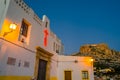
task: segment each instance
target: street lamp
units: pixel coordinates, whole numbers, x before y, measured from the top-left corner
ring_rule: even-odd
[[[95,59],[90,59],[91,62],[95,61],[93,60]]]
[[[17,26],[15,23],[11,23],[9,27],[10,31],[6,32],[4,32],[3,37],[4,37],[15,30],[16,30]]]

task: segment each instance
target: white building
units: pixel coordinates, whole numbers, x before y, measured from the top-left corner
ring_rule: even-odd
[[[93,61],[91,60],[94,60],[90,57],[85,57],[71,56],[59,56],[58,69],[58,79],[61,80],[94,80],[93,71],[93,66],[92,68],[93,64]]]
[[[66,70],[73,70],[74,72],[71,76],[71,80],[93,80],[92,62],[87,62],[91,64],[89,65],[82,65],[86,63],[86,60],[90,60],[91,58],[89,57],[84,59],[80,57],[76,58],[71,56],[60,56],[58,55],[63,55],[63,46],[60,39],[50,30],[50,22],[48,18],[44,15],[42,20],[35,14],[33,10],[26,5],[23,1],[24,0],[0,0],[0,80],[29,80],[33,77],[37,79],[38,80],[69,80],[66,78],[64,78],[64,76],[68,76],[68,74],[63,75]],[[73,59],[77,60],[78,63],[70,63]],[[78,79],[73,77],[78,76],[75,74],[80,74],[79,78]],[[78,58],[84,61],[80,62],[76,59],[78,59]],[[66,63],[67,63],[67,65],[73,65],[65,67]],[[63,59],[63,61],[65,60],[67,62],[62,62]],[[77,72],[78,68],[80,72]],[[82,74],[80,73],[82,70]],[[84,76],[87,75],[87,77]]]

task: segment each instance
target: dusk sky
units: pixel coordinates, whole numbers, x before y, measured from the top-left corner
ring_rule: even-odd
[[[52,31],[61,39],[63,44],[64,44],[65,50],[65,54],[69,54],[74,53],[79,51],[80,46],[87,44],[91,44],[106,43],[112,49],[117,50],[115,51],[120,51],[120,0],[24,0],[34,11],[42,20],[42,16],[45,15],[50,19],[50,26]]]

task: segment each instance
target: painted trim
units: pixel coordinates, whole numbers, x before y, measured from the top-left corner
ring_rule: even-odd
[[[30,76],[0,76],[0,80],[31,80],[33,78]]]

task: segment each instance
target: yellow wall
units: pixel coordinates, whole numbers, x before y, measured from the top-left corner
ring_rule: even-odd
[[[12,31],[14,32],[9,33],[5,36],[3,36],[5,32],[10,32],[11,31],[9,27],[11,26],[9,25],[13,23],[13,22],[7,19],[5,19],[3,25],[2,24],[2,29],[0,31],[0,36],[2,36],[6,39],[10,41],[13,41],[18,40],[19,32],[19,26],[18,24],[16,30]]]
[[[50,80],[57,80],[57,77],[50,77]]]
[[[0,76],[0,80],[31,80],[31,76]]]

